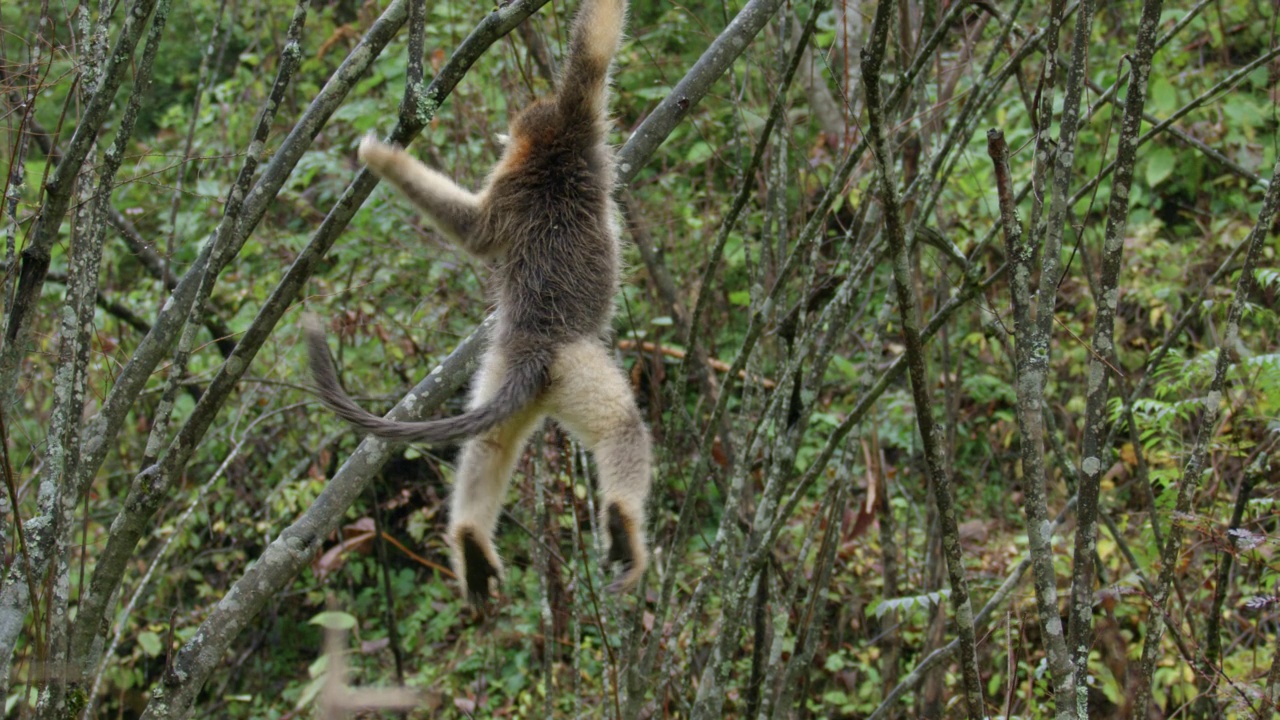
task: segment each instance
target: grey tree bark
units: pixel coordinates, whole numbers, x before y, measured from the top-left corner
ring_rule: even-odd
[[[1156,50],[1157,28],[1162,6],[1161,0],[1147,0],[1143,5],[1137,36],[1137,46],[1131,61],[1130,84],[1126,97],[1116,158],[1098,287],[1092,344],[1094,351],[1089,362],[1087,402],[1084,421],[1084,436],[1079,489],[1078,524],[1075,538],[1069,643],[1075,668],[1078,693],[1077,706],[1087,713],[1087,698],[1082,694],[1089,677],[1088,660],[1091,645],[1094,598],[1094,561],[1101,476],[1103,472],[1101,440],[1106,437],[1106,406],[1109,395],[1109,373],[1115,370],[1105,359],[1113,357],[1114,323],[1119,296],[1119,276],[1129,209],[1129,198],[1152,59]]]

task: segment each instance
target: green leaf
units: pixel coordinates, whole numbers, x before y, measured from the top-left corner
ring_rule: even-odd
[[[1147,157],[1146,172],[1147,184],[1151,187],[1157,186],[1172,174],[1176,166],[1176,156],[1170,149],[1161,147],[1155,150]]]
[[[730,293],[729,298],[731,303],[745,307],[750,305],[751,298],[749,290],[740,290]]]
[[[831,359],[833,368],[842,376],[848,380],[853,380],[857,379],[859,372],[858,366],[853,363],[841,355],[833,355]]]
[[[823,701],[832,705],[843,705],[848,702],[848,697],[843,691],[837,690],[825,692],[823,696]]]
[[[145,631],[139,634],[137,639],[139,644],[147,655],[151,657],[155,657],[159,655],[163,649],[161,640],[155,632]]]
[[[665,98],[670,93],[670,88],[665,86],[653,86],[629,90],[630,94],[641,99],[646,100],[657,101]]]
[[[1178,104],[1176,90],[1166,78],[1160,77],[1152,81],[1150,85],[1150,110],[1159,116],[1171,113],[1176,109]]]
[[[686,154],[686,162],[692,165],[700,165],[712,156],[712,150],[709,144],[703,141],[700,141],[693,144]]]
[[[295,705],[295,710],[301,710],[311,704],[324,686],[327,678],[321,677],[316,677],[308,683],[299,697]]]
[[[310,624],[320,625],[329,629],[338,630],[350,630],[357,626],[357,621],[355,617],[347,613],[339,611],[325,611],[316,615],[310,620]]]

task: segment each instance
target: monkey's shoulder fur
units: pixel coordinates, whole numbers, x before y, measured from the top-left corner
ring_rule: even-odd
[[[604,142],[602,121],[576,122],[559,118],[556,106],[545,101],[523,112],[513,125],[510,147],[482,194],[474,244],[498,249],[493,259],[495,295],[499,310],[499,345],[550,342],[558,345],[573,338],[599,335],[611,321],[618,284],[619,249],[616,210],[610,196],[615,182],[612,152]]]

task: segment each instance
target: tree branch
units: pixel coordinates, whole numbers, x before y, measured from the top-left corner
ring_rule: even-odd
[[[894,165],[885,136],[883,112],[885,107],[880,90],[880,72],[888,40],[889,17],[895,3],[889,1],[878,4],[869,44],[862,54],[862,75],[868,116],[867,133],[879,170],[879,196],[882,204],[885,226],[884,232],[893,266],[894,283],[916,418],[921,437],[926,467],[935,496],[942,526],[942,542],[951,589],[951,599],[959,642],[964,694],[969,717],[975,720],[986,717],[981,679],[978,669],[973,611],[963,564],[954,499],[939,432],[932,414],[932,402],[923,346],[916,316],[918,304],[912,279]]]

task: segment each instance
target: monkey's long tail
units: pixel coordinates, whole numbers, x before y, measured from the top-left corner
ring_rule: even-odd
[[[317,394],[327,407],[353,426],[375,436],[397,442],[441,445],[476,436],[498,425],[535,400],[549,382],[550,355],[546,353],[522,353],[520,360],[505,368],[503,381],[497,392],[481,406],[456,416],[431,421],[407,422],[389,420],[366,411],[354,402],[340,386],[335,368],[330,356],[323,330],[313,317],[304,321],[311,370]]]

